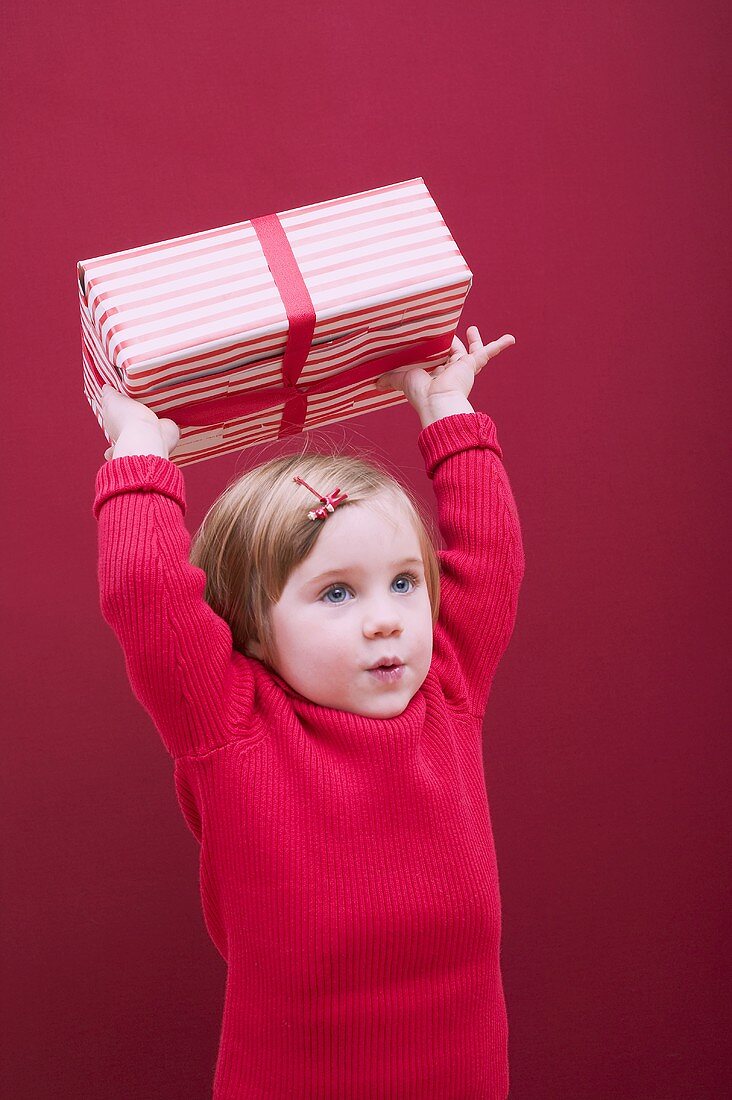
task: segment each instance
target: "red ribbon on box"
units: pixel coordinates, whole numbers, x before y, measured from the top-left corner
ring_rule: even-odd
[[[282,369],[283,385],[207,399],[171,410],[172,418],[180,427],[219,424],[236,417],[267,409],[285,401],[278,438],[302,432],[310,394],[331,392],[447,351],[452,345],[452,335],[448,333],[413,344],[374,358],[335,375],[309,385],[297,384],[311,347],[316,318],[314,307],[286,234],[277,215],[273,214],[251,220],[260,241],[266,259],[286,309],[289,327]]]

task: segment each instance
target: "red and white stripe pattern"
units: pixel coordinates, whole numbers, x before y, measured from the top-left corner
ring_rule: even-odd
[[[100,389],[105,381],[174,420],[176,409],[208,398],[282,385],[282,366],[288,327],[287,313],[251,221],[243,222],[83,261],[78,264],[85,394],[101,426]],[[278,215],[312,300],[316,318],[312,346],[297,384],[307,385],[404,346],[455,331],[473,277],[422,178],[416,179],[288,211]],[[284,405],[280,404],[209,427],[185,427],[171,460],[180,466],[277,437]],[[402,392],[379,392],[370,381],[310,396],[304,430],[405,401]],[[447,352],[412,365],[431,369],[446,361]]]

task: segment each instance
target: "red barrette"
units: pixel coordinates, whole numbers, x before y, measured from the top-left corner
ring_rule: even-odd
[[[321,507],[307,513],[311,520],[327,518],[328,514],[332,513],[338,505],[347,499],[348,493],[341,493],[340,488],[335,488],[332,493],[326,496],[322,495],[305,482],[302,478],[294,475],[293,480],[297,483],[307,488],[323,502]]]

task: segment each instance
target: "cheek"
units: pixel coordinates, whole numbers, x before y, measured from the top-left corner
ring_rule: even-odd
[[[430,658],[433,650],[434,640],[434,626],[432,620],[432,616],[431,607],[428,603],[421,620],[420,631],[423,641],[423,648]]]
[[[312,650],[316,644],[320,650],[325,646],[338,644],[338,639],[345,634],[345,619],[339,615],[328,616],[321,607],[313,606],[292,611],[281,620],[280,635],[290,650],[305,651]],[[312,656],[317,657],[315,652]]]

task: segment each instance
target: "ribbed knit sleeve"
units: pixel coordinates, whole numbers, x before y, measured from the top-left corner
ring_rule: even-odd
[[[465,692],[470,712],[482,719],[495,671],[513,632],[525,562],[519,518],[493,421],[484,411],[451,415],[431,423],[417,437],[428,475],[433,482],[438,511],[438,523],[446,548],[438,553],[441,566],[441,598],[439,619],[435,629],[435,651],[452,650],[458,666],[451,673],[446,665],[446,693],[455,694],[458,681]]]
[[[112,459],[97,471],[93,513],[98,522],[98,575],[101,613],[120,641],[132,690],[153,720],[169,753],[175,758],[219,747],[235,729],[246,733],[251,696],[247,659],[233,652],[231,629],[204,600],[206,573],[188,562],[191,537],[183,521],[186,505],[182,471],[169,460],[153,455],[135,455]]]

